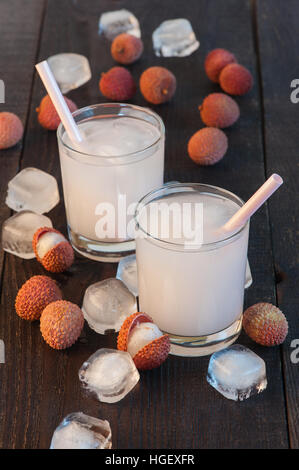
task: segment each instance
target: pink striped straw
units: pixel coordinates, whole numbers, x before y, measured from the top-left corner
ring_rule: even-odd
[[[269,178],[256,192],[231,218],[231,219],[218,230],[222,231],[231,232],[235,232],[243,226],[249,219],[282,184],[284,180],[277,174],[272,174]]]

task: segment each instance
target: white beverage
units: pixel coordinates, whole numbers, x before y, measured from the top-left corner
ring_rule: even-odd
[[[136,241],[140,310],[146,312],[163,331],[173,335],[195,337],[209,335],[222,331],[234,323],[242,314],[248,239],[248,224],[229,240],[221,241],[216,231],[241,207],[235,201],[217,194],[196,191],[185,193],[174,193],[157,201],[149,202],[136,217],[139,225]],[[142,229],[148,219],[147,232],[151,236],[152,222],[149,218],[149,212],[152,204],[162,203],[175,203],[181,205],[189,202],[194,206],[199,203],[203,203],[203,245],[197,249],[184,245],[188,239],[173,237],[179,223],[178,217],[169,217],[173,226],[167,239],[162,235],[155,238],[145,237]],[[165,208],[161,210],[158,227],[162,227],[163,218],[169,216]]]
[[[90,240],[102,240],[110,242],[129,239],[126,230],[126,226],[134,214],[134,210],[126,218],[126,209],[131,205],[138,202],[146,193],[163,184],[164,152],[164,141],[158,128],[146,121],[132,117],[115,116],[109,117],[102,116],[79,122],[79,128],[84,138],[79,152],[72,150],[73,146],[65,132],[59,144],[64,195],[68,224],[71,231]],[[101,222],[101,218],[106,215],[102,205],[108,204],[111,209],[109,213],[115,221],[115,226],[113,230]],[[124,227],[120,228],[120,222],[124,222]]]

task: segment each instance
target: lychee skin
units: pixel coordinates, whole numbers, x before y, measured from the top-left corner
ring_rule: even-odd
[[[43,266],[47,271],[54,273],[58,273],[63,272],[70,268],[74,261],[74,251],[70,243],[66,240],[59,243],[52,248],[41,258],[39,257],[37,249],[37,243],[44,233],[50,232],[62,235],[59,231],[52,228],[46,227],[41,227],[35,232],[32,243],[33,248],[35,255],[37,259]]]
[[[114,38],[111,47],[111,54],[114,60],[122,64],[130,64],[136,61],[141,57],[143,50],[143,43],[141,39],[134,36],[126,33],[122,33]]]
[[[249,92],[253,85],[253,79],[252,75],[248,69],[241,65],[237,64],[229,64],[222,70],[220,74],[219,81],[221,88],[227,93],[233,95],[243,95]]]
[[[200,111],[201,118],[205,125],[209,127],[213,127],[224,128],[228,127],[234,124],[238,119],[240,115],[240,111],[238,105],[233,98],[223,93],[212,93],[205,98],[201,106],[199,107]]]
[[[99,87],[102,94],[107,98],[114,101],[125,101],[129,100],[133,97],[136,92],[136,86],[133,78],[130,72],[126,68],[117,66],[112,68],[107,72],[102,74],[102,76],[99,82]]]
[[[176,79],[172,72],[165,68],[157,66],[153,66],[145,70],[142,74],[140,78],[140,90],[144,98],[149,102],[156,105],[169,101],[173,96],[176,90]]]
[[[275,306],[269,303],[257,303],[246,310],[243,315],[243,327],[248,336],[254,341],[264,346],[271,346],[278,345],[284,342],[288,332],[288,323],[283,313]]]
[[[17,144],[21,139],[23,135],[24,128],[22,123],[18,116],[13,113],[7,112],[0,112],[0,150],[9,148]]]
[[[47,344],[53,348],[58,350],[67,348],[73,345],[80,335],[84,324],[84,318],[81,309],[76,305],[68,301],[63,300],[59,300],[48,305],[43,311],[40,320],[40,329],[43,337]]]
[[[223,131],[217,128],[211,127],[206,127],[196,132],[190,139],[188,143],[188,153],[191,159],[196,163],[200,165],[212,165],[216,163],[222,159],[226,152],[228,147],[228,141],[226,136]]]
[[[206,57],[204,65],[206,73],[209,79],[215,83],[219,82],[219,77],[220,73],[224,67],[231,63],[235,63],[237,62],[235,57],[232,53],[227,50],[221,48],[217,48],[209,52]]]
[[[54,280],[53,280],[47,276],[38,275],[32,277],[24,283],[18,292],[15,302],[15,308],[18,315],[25,320],[33,321],[39,319],[45,307],[52,302],[62,299],[62,295],[61,291]]]
[[[43,97],[38,108],[35,109],[38,114],[38,121],[41,125],[43,127],[48,130],[57,130],[58,127],[61,121],[49,95]],[[70,111],[73,112],[77,110],[77,106],[73,101],[68,98],[64,97]]]

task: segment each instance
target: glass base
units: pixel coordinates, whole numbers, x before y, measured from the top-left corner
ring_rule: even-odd
[[[135,240],[131,240],[119,242],[106,242],[94,240],[89,239],[72,231],[68,225],[68,233],[70,241],[75,251],[88,258],[96,261],[107,262],[118,262],[124,257],[135,253]]]
[[[170,338],[171,345],[170,354],[177,356],[193,357],[209,355],[227,347],[236,341],[241,331],[242,325],[242,314],[241,317],[230,326],[223,330],[213,334],[205,336],[194,337],[178,336],[168,333]]]

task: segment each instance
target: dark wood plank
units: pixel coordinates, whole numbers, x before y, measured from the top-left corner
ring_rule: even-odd
[[[286,342],[282,347],[283,365],[291,447],[299,448],[299,366],[291,361],[291,354],[294,348],[291,344],[293,340],[299,338],[299,324],[298,319],[299,297],[298,293],[299,277],[298,230],[299,210],[297,202],[298,196],[298,134],[299,104],[291,103],[290,94],[295,89],[291,88],[292,80],[298,78],[298,53],[296,49],[299,38],[298,24],[297,20],[298,4],[295,0],[284,2],[280,0],[273,2],[266,0],[257,2],[258,31],[265,115],[264,127],[265,131],[266,161],[267,175],[277,171],[284,179],[285,183],[277,195],[272,198],[269,204],[275,266],[277,281],[277,304],[287,316],[289,323],[289,332]]]
[[[1,385],[1,396],[9,397],[1,405],[3,416],[2,425],[3,447],[48,448],[54,428],[67,413],[80,410],[92,415],[109,419],[113,433],[114,448],[286,448],[288,441],[279,348],[265,349],[256,345],[243,335],[239,339],[264,358],[267,364],[269,385],[264,393],[243,403],[234,403],[223,398],[205,382],[208,358],[189,359],[172,357],[159,369],[141,374],[141,381],[134,391],[119,403],[112,405],[100,404],[81,389],[77,375],[79,367],[86,358],[99,347],[115,347],[115,336],[98,336],[85,325],[83,338],[68,350],[60,352],[51,350],[41,339],[38,323],[30,324],[20,320],[14,313],[13,303],[18,287],[32,275],[45,272],[35,260],[25,262],[9,255],[1,299],[6,319],[2,321],[7,343],[7,363]],[[140,20],[146,52],[140,61],[130,69],[137,80],[143,69],[154,64],[164,65],[174,72],[178,80],[178,90],[174,102],[155,108],[165,121],[167,131],[166,150],[166,180],[198,181],[222,186],[246,198],[263,182],[265,173],[263,160],[260,103],[257,84],[249,96],[238,99],[242,115],[237,125],[227,132],[230,142],[230,149],[223,161],[213,168],[199,168],[186,156],[186,143],[191,134],[202,126],[197,106],[208,92],[219,90],[217,86],[210,83],[204,74],[203,63],[206,52],[215,47],[226,47],[235,52],[238,58],[253,71],[257,83],[256,64],[252,30],[250,2],[205,0],[184,2],[131,0],[130,8]],[[39,58],[41,60],[56,52],[73,51],[87,55],[91,62],[93,77],[91,81],[70,95],[80,106],[105,100],[99,95],[97,83],[101,72],[111,67],[113,62],[109,54],[109,42],[97,36],[97,20],[100,12],[111,9],[111,2],[105,0],[95,9],[95,2],[84,2],[85,8],[69,10],[70,2],[63,0],[52,0],[48,5]],[[275,301],[275,287],[269,226],[266,208],[262,208],[252,221],[249,255],[255,283],[246,296],[246,306],[261,300]],[[190,19],[201,42],[199,51],[185,59],[170,59],[156,58],[152,50],[151,33],[161,22],[170,17],[185,17]],[[36,166],[56,176],[61,187],[58,153],[55,134],[42,130],[37,123],[35,109],[44,93],[40,80],[35,80],[28,130],[21,166]],[[116,266],[93,262],[78,257],[70,272],[55,277],[61,284],[66,298],[80,305],[85,288],[91,283],[115,275]],[[65,217],[62,203],[49,214],[56,227],[65,232]],[[149,106],[138,93],[133,103]],[[122,2],[114,2],[115,8],[124,6]],[[3,432],[11,427],[11,434]]]

